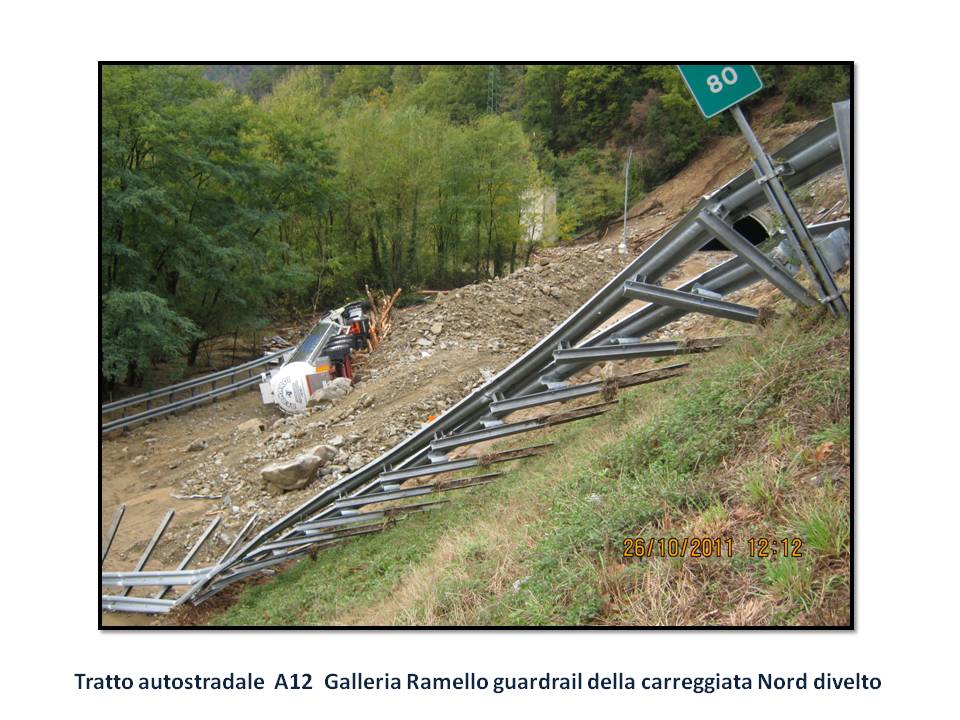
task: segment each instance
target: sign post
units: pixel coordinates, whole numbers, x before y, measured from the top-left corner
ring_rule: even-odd
[[[753,171],[772,208],[783,220],[787,237],[799,254],[803,265],[814,286],[821,303],[829,305],[834,314],[844,317],[848,316],[848,309],[808,230],[780,179],[781,168],[776,168],[762,146],[739,105],[741,101],[762,89],[763,84],[753,65],[678,65],[681,74],[703,115],[709,119],[728,109],[746,140],[754,157]]]

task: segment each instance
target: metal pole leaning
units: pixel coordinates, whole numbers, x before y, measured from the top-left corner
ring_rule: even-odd
[[[103,541],[100,560],[102,565],[111,547],[125,511],[125,505],[121,504],[116,509],[108,531],[106,537]]]
[[[702,225],[716,235],[718,240],[742,258],[758,273],[772,283],[786,295],[799,304],[808,307],[816,302],[806,289],[798,282],[778,263],[759,250],[748,240],[735,229],[724,221],[712,210],[704,209],[698,217]]]
[[[259,513],[254,513],[248,521],[238,533],[219,560],[218,564],[222,564],[231,559],[237,549],[249,534],[259,517]]]
[[[729,338],[714,338],[685,341],[640,342],[637,338],[618,338],[621,342],[606,345],[559,349],[554,354],[556,364],[561,366],[568,364],[593,363],[618,360],[668,356],[708,352],[723,345]]]
[[[757,309],[735,303],[724,301],[710,295],[699,295],[696,288],[691,292],[668,289],[642,282],[627,281],[624,285],[623,292],[628,297],[649,302],[653,304],[678,308],[689,312],[702,313],[742,322],[753,323],[759,320],[760,314]]]
[[[194,546],[190,549],[178,566],[177,571],[185,570],[203,545],[217,527],[222,520],[222,516],[217,515],[212,521],[205,531],[201,534]],[[161,588],[154,597],[161,600],[165,594],[170,590],[172,586],[168,585]]]
[[[731,113],[751,149],[760,171],[757,175],[757,181],[768,186],[775,200],[774,208],[784,219],[798,242],[802,252],[812,266],[813,274],[811,280],[817,287],[821,302],[829,305],[834,313],[842,317],[847,317],[849,313],[843,298],[816,247],[807,228],[786,192],[770,159],[763,148],[739,105],[731,107]]]
[[[169,509],[161,521],[154,534],[144,550],[135,567],[134,573],[140,573],[147,563],[160,539],[173,517],[175,513],[174,509]],[[130,593],[131,586],[127,585],[121,593],[124,597]]]

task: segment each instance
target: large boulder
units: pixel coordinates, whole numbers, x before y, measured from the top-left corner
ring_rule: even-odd
[[[326,444],[321,444],[310,450],[308,454],[312,455],[321,459],[321,462],[324,464],[328,462],[338,455],[338,451],[336,448]]]
[[[337,377],[330,381],[322,388],[313,393],[308,404],[314,404],[322,402],[335,402],[341,400],[350,392],[352,383],[350,379],[345,377]]]
[[[291,460],[271,463],[262,468],[260,472],[262,480],[266,483],[281,491],[287,491],[301,489],[310,483],[316,475],[318,469],[335,457],[337,453],[336,449],[326,445],[320,445],[307,452],[299,455]]]

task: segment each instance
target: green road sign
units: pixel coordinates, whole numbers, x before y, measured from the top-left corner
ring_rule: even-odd
[[[698,106],[706,118],[710,118],[729,108],[762,89],[763,84],[753,65],[677,65]]]

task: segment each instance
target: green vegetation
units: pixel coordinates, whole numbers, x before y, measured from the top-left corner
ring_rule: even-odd
[[[775,73],[783,84],[786,100],[779,114],[780,120],[787,122],[798,119],[810,112],[827,111],[832,103],[850,97],[850,74],[846,67],[833,65],[801,65],[790,67],[788,71],[782,70]]]
[[[618,215],[622,206],[622,175],[628,145],[635,150],[630,196],[634,199],[678,170],[716,134],[732,129],[727,120],[702,120],[673,66],[606,65],[229,65],[221,66],[104,66],[102,73],[101,234],[102,392],[120,383],[141,384],[153,365],[182,355],[192,365],[204,340],[261,326],[302,309],[331,307],[358,296],[366,285],[383,288],[450,287],[509,272],[528,261],[538,239],[528,218],[530,198],[545,190],[556,189],[558,217],[545,233],[565,241]],[[842,96],[850,86],[846,68],[809,66],[763,67],[767,79],[786,91],[792,116]]]
[[[697,359],[689,375],[628,392],[615,410],[599,418],[582,421],[549,435],[557,446],[542,460],[520,463],[496,484],[463,491],[434,512],[409,516],[379,535],[353,540],[299,564],[270,582],[248,588],[216,624],[464,624],[541,625],[564,624],[691,625],[846,625],[849,620],[849,338],[847,324],[826,318],[817,311],[798,311],[792,316],[782,315],[756,336]],[[722,537],[733,541],[733,555],[698,558],[624,558],[622,541],[626,538]],[[779,552],[782,539],[800,539],[800,554],[750,554],[750,539],[767,538]]]

